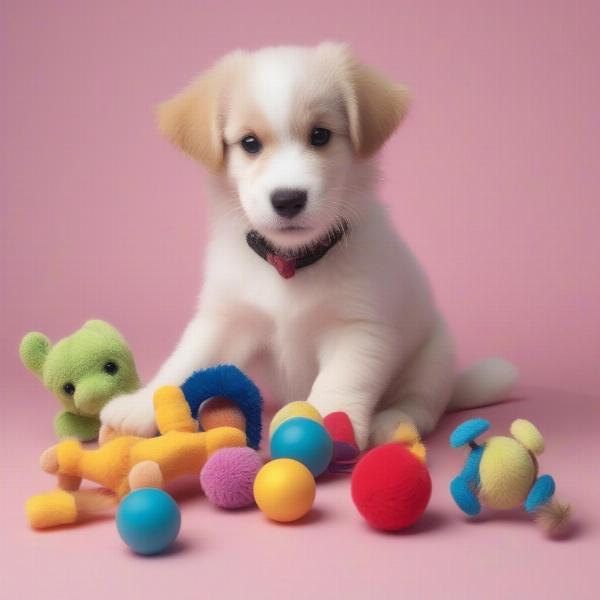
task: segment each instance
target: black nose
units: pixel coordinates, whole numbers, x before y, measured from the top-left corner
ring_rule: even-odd
[[[291,219],[303,210],[307,201],[307,193],[305,190],[295,189],[278,189],[271,193],[271,202],[274,209],[277,214],[285,218]]]

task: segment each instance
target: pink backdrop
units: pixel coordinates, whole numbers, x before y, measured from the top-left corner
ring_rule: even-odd
[[[464,362],[493,353],[512,359],[522,370],[523,389],[549,389],[535,397],[540,404],[556,402],[551,413],[561,423],[575,397],[588,407],[600,387],[600,79],[598,75],[600,3],[592,1],[469,1],[441,2],[341,1],[209,1],[43,2],[4,0],[1,6],[0,56],[2,72],[1,148],[1,377],[11,391],[4,400],[3,443],[38,419],[39,438],[29,440],[28,462],[11,463],[22,493],[14,503],[16,535],[26,553],[40,537],[22,538],[21,497],[49,483],[35,472],[35,455],[53,439],[47,423],[55,406],[19,364],[16,351],[21,335],[36,328],[55,338],[71,332],[89,317],[105,318],[117,325],[131,342],[142,374],[147,378],[169,352],[190,315],[200,283],[199,268],[206,232],[201,169],[169,146],[155,131],[151,107],[180,88],[196,73],[229,49],[285,43],[311,44],[326,39],[349,41],[358,55],[412,89],[415,101],[409,120],[385,150],[383,195],[397,224],[429,270],[442,305],[456,333]],[[42,536],[51,555],[52,537]]]

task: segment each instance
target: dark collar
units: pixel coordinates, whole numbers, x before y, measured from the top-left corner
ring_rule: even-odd
[[[251,249],[258,255],[272,265],[283,278],[288,279],[295,275],[296,270],[309,266],[321,259],[327,252],[341,240],[348,231],[350,226],[344,221],[341,226],[332,229],[328,235],[320,241],[316,242],[307,249],[300,253],[292,255],[284,255],[273,247],[268,240],[255,230],[251,230],[246,236],[246,240]]]

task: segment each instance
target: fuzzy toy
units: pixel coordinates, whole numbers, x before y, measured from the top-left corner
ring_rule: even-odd
[[[35,332],[28,333],[20,342],[20,356],[24,365],[42,380],[46,388],[56,396],[65,408],[54,418],[54,431],[59,438],[71,437],[84,441],[97,439],[100,425],[98,415],[105,404],[112,398],[121,394],[133,392],[141,386],[132,354],[125,340],[116,329],[104,321],[90,320],[79,330],[53,345],[45,335]]]
[[[245,429],[249,446],[257,450],[260,444],[262,431],[262,397],[259,389],[242,371],[233,365],[223,364],[195,372],[180,386],[190,407],[192,416],[199,419],[203,428],[212,427],[216,425],[226,425]]]
[[[463,470],[450,484],[451,495],[461,510],[471,517],[479,514],[482,505],[494,509],[511,509],[523,505],[528,513],[535,515],[536,521],[546,530],[552,532],[567,522],[570,516],[570,507],[554,498],[555,482],[549,474],[538,476],[538,464],[537,457],[544,451],[544,441],[538,429],[529,420],[517,419],[510,425],[511,436],[492,436],[481,445],[474,440],[489,429],[490,423],[483,419],[471,419],[458,426],[450,435],[450,445],[454,448],[468,445],[471,449]]]
[[[230,427],[221,427],[198,433],[198,422],[193,418],[181,388],[174,386],[163,386],[154,393],[154,404],[156,420],[161,435],[153,438],[126,436],[114,438],[95,450],[85,450],[77,440],[66,440],[42,453],[41,464],[43,471],[57,475],[59,485],[62,489],[30,498],[25,508],[30,524],[35,528],[46,528],[73,523],[93,514],[112,507],[131,490],[146,487],[161,488],[167,482],[184,475],[199,474],[208,457],[221,448],[246,446],[246,435],[238,429]],[[108,490],[78,491],[82,479],[93,481]]]
[[[353,472],[351,483],[351,491],[353,502],[362,516],[373,528],[385,531],[400,531],[413,525],[423,514],[430,500],[432,488],[431,478],[425,462],[426,450],[415,427],[411,424],[401,424],[397,429],[390,443],[373,448],[360,459]]]

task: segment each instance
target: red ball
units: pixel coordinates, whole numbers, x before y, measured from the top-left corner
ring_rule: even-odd
[[[432,485],[427,466],[405,446],[397,443],[390,443],[375,448],[368,452],[357,464],[352,475],[351,488],[352,498],[359,512],[372,527],[386,531],[397,531],[413,525],[424,512],[430,499]]]

